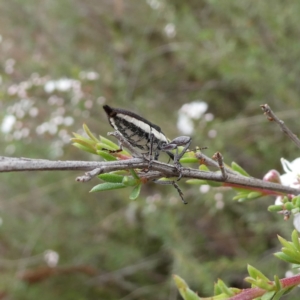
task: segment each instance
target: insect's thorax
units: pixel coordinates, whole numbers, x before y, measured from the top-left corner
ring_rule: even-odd
[[[131,117],[124,114],[118,114],[109,118],[111,125],[123,135],[124,137],[133,147],[138,149],[142,153],[149,153],[151,145],[151,133],[152,135],[152,151],[159,149],[159,145],[163,142],[168,144],[168,141],[164,134],[148,124],[140,120]]]

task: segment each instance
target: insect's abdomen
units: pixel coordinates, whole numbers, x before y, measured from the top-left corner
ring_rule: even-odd
[[[109,121],[112,127],[116,130],[120,132],[129,143],[141,153],[149,153],[151,146],[151,141],[150,137],[152,134],[152,151],[156,152],[161,142],[168,143],[168,141],[164,134],[161,132],[160,127],[150,122],[136,114],[122,109],[118,109],[112,108],[105,104],[103,107],[108,116]]]
[[[113,118],[112,123],[113,127],[121,133],[130,144],[136,148],[137,148],[143,152],[149,152],[150,146],[150,141],[149,134],[136,125],[123,119],[123,118],[122,118],[117,117]]]

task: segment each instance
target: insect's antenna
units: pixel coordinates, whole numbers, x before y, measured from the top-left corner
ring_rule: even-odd
[[[198,147],[198,146],[194,149],[189,149],[185,152],[195,152],[208,149],[208,147]]]
[[[159,180],[156,179],[152,181],[154,182],[161,185],[173,185],[177,191],[181,199],[184,204],[188,204],[188,202],[186,202],[183,196],[184,196],[183,193],[176,182],[172,180],[167,181],[163,180]]]
[[[177,183],[174,181],[172,181],[173,186],[174,186],[178,193],[181,198],[181,199],[184,204],[188,204],[188,201],[187,203],[183,197],[183,194]]]

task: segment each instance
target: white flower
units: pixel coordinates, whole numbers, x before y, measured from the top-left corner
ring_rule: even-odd
[[[183,133],[189,135],[193,133],[194,129],[194,125],[193,120],[197,120],[199,119],[203,116],[206,111],[208,107],[207,103],[203,101],[192,101],[194,102],[184,104],[180,109],[178,115],[177,128]]]
[[[282,184],[288,186],[295,188],[300,188],[300,158],[298,158],[291,162],[288,161],[281,157],[281,161],[285,174],[284,174],[280,176]],[[300,213],[298,213],[294,215],[294,217],[293,224],[297,231],[300,232]],[[275,204],[279,204],[279,198],[281,201],[281,197],[277,197]]]
[[[291,162],[288,161],[283,158],[281,158],[281,161],[285,174],[284,174],[280,176],[282,184],[288,186],[296,188],[300,188],[300,158],[298,158]]]
[[[293,224],[295,228],[299,233],[300,231],[300,213],[298,213],[294,215],[294,216]]]
[[[16,121],[16,117],[13,115],[6,115],[3,119],[1,126],[1,131],[4,133],[9,133],[12,129]]]
[[[48,266],[50,267],[54,267],[58,264],[59,258],[59,254],[56,252],[52,250],[46,250],[44,253],[44,259]]]

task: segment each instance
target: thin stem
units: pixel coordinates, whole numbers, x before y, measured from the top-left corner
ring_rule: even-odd
[[[280,120],[273,112],[268,104],[263,104],[265,105],[261,105],[261,107],[267,117],[269,121],[275,121],[280,127],[283,132],[296,144],[299,149],[300,147],[300,141],[296,135],[285,125],[284,121]]]

